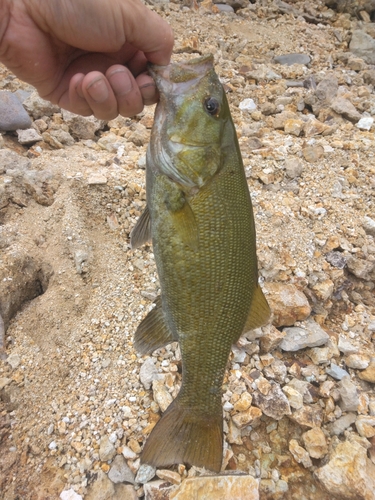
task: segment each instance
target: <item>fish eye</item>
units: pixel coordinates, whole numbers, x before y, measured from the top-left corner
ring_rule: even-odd
[[[209,97],[205,99],[204,104],[205,109],[210,115],[214,116],[218,114],[220,109],[220,105],[218,101],[214,98],[213,97]]]

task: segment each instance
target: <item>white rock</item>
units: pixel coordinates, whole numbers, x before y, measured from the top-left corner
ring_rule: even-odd
[[[137,454],[133,451],[127,446],[123,446],[122,450],[122,454],[124,457],[124,458],[128,460],[128,459],[133,460],[137,458]]]
[[[72,489],[68,489],[70,490],[64,490],[60,495],[60,499],[63,500],[82,500],[83,497],[77,493]]]
[[[329,335],[317,323],[312,320],[306,322],[306,328],[294,327],[285,328],[286,335],[280,344],[280,348],[285,351],[293,352],[308,347],[317,347],[327,343],[329,339]]]
[[[232,358],[233,363],[242,363],[245,361],[246,355],[246,351],[237,347],[238,346],[233,345],[232,347],[233,359]]]
[[[349,376],[349,374],[348,372],[337,365],[334,363],[332,361],[330,367],[326,368],[326,373],[332,377],[338,380],[340,380],[344,377]]]
[[[161,380],[161,374],[159,374],[154,362],[153,358],[149,357],[144,362],[141,367],[140,372],[140,380],[146,390],[149,390],[154,380]]]
[[[362,223],[363,227],[366,233],[375,237],[375,220],[367,216],[365,216]]]
[[[114,459],[110,470],[108,474],[108,478],[115,483],[121,483],[125,482],[134,483],[134,475],[126,463],[125,458],[121,455],[117,455]]]
[[[257,105],[255,104],[254,100],[250,98],[247,98],[240,102],[239,107],[240,110],[245,110],[251,112],[256,110],[257,109]]]
[[[364,117],[362,117],[357,123],[356,125],[359,129],[364,130],[370,130],[374,122],[374,120],[372,117],[368,116]]]
[[[357,411],[358,406],[359,402],[359,398],[356,386],[351,380],[349,376],[344,376],[338,384],[338,388],[341,398],[341,403],[340,405],[343,411]]]
[[[25,145],[32,144],[36,142],[41,141],[43,140],[42,136],[33,128],[29,128],[24,130],[20,129],[17,130],[18,140],[19,143]]]
[[[338,342],[338,347],[340,351],[344,354],[353,354],[360,350],[344,337],[340,334]]]
[[[19,355],[15,353],[11,353],[8,357],[6,361],[12,368],[12,369],[16,369],[20,365],[21,359]]]
[[[116,449],[112,443],[110,442],[109,437],[106,435],[101,438],[100,443],[99,453],[100,459],[101,461],[105,462],[112,459],[115,455],[116,453]]]
[[[155,476],[156,472],[156,468],[150,465],[146,464],[142,464],[139,469],[135,479],[136,484],[137,483],[141,483],[143,484],[148,482]]]
[[[107,184],[107,177],[104,175],[100,173],[92,173],[88,179],[87,181],[89,185],[100,185]]]

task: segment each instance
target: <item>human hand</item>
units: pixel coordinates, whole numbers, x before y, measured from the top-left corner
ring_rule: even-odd
[[[44,2],[37,0],[0,0],[0,61],[18,77],[34,86],[42,97],[72,112],[86,116],[93,114],[100,119],[110,120],[119,115],[132,116],[140,112],[145,104],[152,104],[159,98],[152,78],[145,73],[147,61],[161,65],[169,64],[173,43],[173,33],[168,23],[138,0],[51,0]]]

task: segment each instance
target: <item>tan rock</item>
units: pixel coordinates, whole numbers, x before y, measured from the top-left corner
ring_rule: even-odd
[[[234,405],[234,410],[239,412],[247,410],[251,405],[252,399],[252,398],[251,394],[246,391],[245,392],[241,394],[240,398]]]
[[[138,500],[138,496],[134,486],[120,483],[115,485],[115,491],[113,496],[108,499],[109,500]]]
[[[308,350],[307,354],[316,366],[317,365],[322,364],[326,364],[333,356],[332,351],[330,347],[315,347]]]
[[[302,408],[303,404],[303,398],[302,394],[292,387],[285,385],[282,390],[286,395],[288,399],[290,406],[295,409],[299,409]]]
[[[358,374],[359,378],[366,381],[371,383],[375,383],[375,362],[372,362],[366,369]]]
[[[335,498],[339,498],[343,500],[373,500],[375,488],[375,466],[367,457],[367,450],[359,444],[355,442],[345,442],[339,444],[334,450],[331,456],[328,464],[315,471],[315,475],[323,485]]]
[[[130,439],[128,442],[128,446],[134,453],[138,454],[141,452],[141,448],[137,440],[133,439]]]
[[[286,134],[290,134],[296,136],[296,137],[300,136],[302,131],[304,127],[304,123],[302,120],[296,119],[289,119],[285,121],[284,127],[284,131]]]
[[[198,500],[202,499],[223,500],[259,500],[259,488],[258,481],[253,477],[249,475],[243,476],[232,476],[228,475],[224,476],[218,476],[198,477],[185,480],[178,489],[170,494],[170,500]]]
[[[274,183],[275,179],[275,176],[273,171],[268,171],[268,169],[264,169],[264,171],[263,171],[258,174],[258,178],[260,179],[263,184],[268,185]]]
[[[89,486],[87,493],[85,496],[85,500],[107,500],[113,497],[114,491],[115,493],[115,488],[114,483],[112,483],[105,473],[100,470],[97,475],[97,479]]]
[[[304,134],[306,137],[310,137],[321,134],[326,131],[329,127],[320,121],[315,119],[316,118],[311,118],[305,123],[304,128]]]
[[[323,412],[320,406],[314,405],[305,405],[300,409],[294,412],[290,417],[293,421],[298,423],[299,425],[312,428],[321,426],[323,421]]]
[[[262,416],[262,412],[259,408],[253,407],[251,407],[247,410],[239,413],[233,416],[232,419],[235,425],[239,428],[243,428],[251,424]]]
[[[77,441],[73,441],[71,444],[74,449],[79,453],[83,453],[86,449],[86,445],[85,447],[84,443]]]
[[[291,413],[289,402],[286,396],[282,390],[279,384],[271,380],[271,387],[267,395],[265,395],[257,391],[253,393],[253,398],[254,404],[261,409],[264,414],[276,420],[280,420],[285,415],[290,415]]]
[[[259,377],[255,382],[256,385],[260,393],[267,396],[271,389],[271,385],[269,381],[265,378],[263,377]]]
[[[145,500],[165,500],[169,499],[171,492],[177,489],[177,486],[173,485],[173,486],[169,485],[163,480],[158,480],[156,481],[151,481],[146,483],[143,487],[145,495]]]
[[[243,443],[241,435],[241,431],[239,427],[236,426],[232,419],[230,419],[228,423],[228,427],[227,440],[230,444],[237,444],[242,445]]]
[[[324,254],[336,249],[340,246],[340,239],[338,235],[332,235],[330,236],[329,236],[324,246],[323,251]]]
[[[315,427],[301,435],[307,451],[312,458],[321,458],[328,453],[328,448],[326,438],[322,430],[318,427]]]
[[[324,155],[324,150],[322,146],[318,144],[319,145],[306,145],[302,150],[303,155],[306,161],[310,163],[314,163],[320,160],[321,160]]]
[[[263,367],[265,367],[269,366],[273,363],[275,358],[270,354],[268,353],[269,354],[264,354],[260,356],[260,359],[262,363]]]
[[[289,120],[298,120],[298,116],[296,113],[289,111],[283,111],[275,116],[273,123],[273,127],[276,129],[284,129],[285,125],[285,123]]]
[[[154,401],[158,404],[162,412],[164,412],[172,402],[173,400],[172,396],[171,395],[168,391],[163,382],[159,380],[153,380],[153,386],[152,384]]]
[[[344,360],[347,367],[355,369],[360,369],[362,370],[368,368],[368,367],[370,363],[370,356],[364,353],[352,353],[354,354],[349,354]]]
[[[329,299],[332,295],[334,288],[334,283],[329,279],[323,281],[318,283],[314,286],[313,285],[312,289],[315,293],[316,297],[320,300],[325,301]]]
[[[104,462],[111,460],[116,454],[116,449],[112,443],[110,442],[109,437],[106,435],[101,438],[99,452],[100,460]]]
[[[181,483],[181,479],[180,475],[176,472],[166,469],[156,470],[156,474],[159,478],[172,484],[178,485]]]
[[[278,330],[275,326],[271,324],[266,326],[268,327],[263,328],[264,334],[260,339],[260,349],[262,353],[267,353],[277,348],[280,343],[285,336],[285,332]]]
[[[276,327],[281,326],[291,326],[297,321],[301,321],[307,318],[311,312],[311,308],[305,295],[292,284],[285,284],[274,282],[266,283],[264,287],[267,294],[267,299],[274,315],[273,323]]]
[[[335,386],[335,382],[329,380],[325,380],[321,385],[319,389],[319,394],[324,398],[329,398],[330,395],[332,390]]]
[[[312,463],[309,455],[307,451],[302,447],[301,447],[295,439],[291,439],[289,443],[289,450],[293,456],[293,457],[297,462],[302,464],[305,468],[311,467]]]

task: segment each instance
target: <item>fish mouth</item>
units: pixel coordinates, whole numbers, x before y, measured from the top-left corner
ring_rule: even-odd
[[[163,94],[174,94],[182,92],[191,87],[214,68],[214,59],[212,54],[203,56],[186,61],[175,63],[171,63],[165,66],[161,66],[153,64],[148,65],[149,73],[153,78],[160,93]]]

